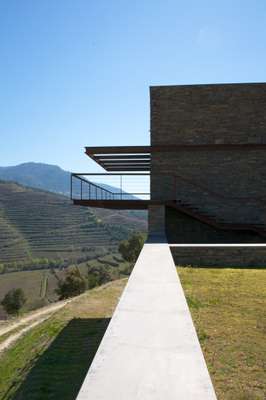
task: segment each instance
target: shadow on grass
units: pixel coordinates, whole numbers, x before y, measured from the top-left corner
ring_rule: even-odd
[[[50,399],[63,400],[74,400],[77,395],[104,334],[111,319],[105,319],[74,319],[69,322],[56,338],[45,352],[40,356],[20,387],[12,397],[12,400],[46,400]]]

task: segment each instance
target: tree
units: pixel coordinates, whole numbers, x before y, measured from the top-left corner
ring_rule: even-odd
[[[88,285],[89,289],[93,288],[93,287],[101,285],[108,282],[112,280],[112,277],[110,273],[106,267],[102,266],[92,266],[88,263],[87,265],[88,269]]]
[[[76,296],[82,293],[86,290],[86,282],[79,271],[77,267],[76,269],[69,271],[66,276],[65,280],[60,280],[58,283],[58,287],[55,292],[59,295],[60,300]]]
[[[126,261],[130,262],[134,262],[136,261],[143,246],[144,242],[143,236],[140,234],[134,234],[127,240],[122,241],[119,246],[119,251],[122,256]]]
[[[18,289],[11,289],[5,296],[1,303],[3,307],[7,313],[13,315],[13,314],[17,314],[26,302],[26,297],[23,290],[20,288],[16,288]]]
[[[88,289],[91,289],[99,285],[99,282],[98,277],[91,273],[88,273],[88,279],[87,277],[88,283]]]

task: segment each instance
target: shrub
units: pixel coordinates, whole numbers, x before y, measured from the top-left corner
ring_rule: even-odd
[[[3,307],[8,314],[17,314],[26,302],[26,297],[23,290],[20,288],[16,288],[18,289],[11,289],[5,296],[1,303]]]
[[[131,262],[135,262],[136,261],[143,246],[144,242],[143,236],[139,234],[134,234],[127,240],[122,241],[119,246],[119,251],[123,258],[127,261]]]
[[[58,281],[58,287],[55,292],[59,295],[60,300],[76,296],[82,293],[86,290],[86,282],[85,280],[80,273],[78,269],[78,268],[75,269],[68,272],[65,279],[63,280]]]
[[[89,288],[95,287],[96,286],[101,285],[108,282],[112,280],[112,277],[110,273],[107,268],[102,267],[98,266],[92,266],[88,264],[87,263],[88,271],[88,284]]]
[[[89,273],[88,274],[88,289],[91,289],[99,285],[99,280],[97,276],[93,274]]]
[[[125,275],[130,275],[132,271],[133,266],[132,264],[128,264],[126,265],[122,265],[119,269],[120,274]]]

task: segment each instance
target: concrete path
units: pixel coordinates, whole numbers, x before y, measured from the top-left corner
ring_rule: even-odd
[[[215,400],[216,398],[203,356],[171,254],[168,244],[150,244],[145,244],[132,273],[101,344],[90,368],[77,398],[79,400]]]

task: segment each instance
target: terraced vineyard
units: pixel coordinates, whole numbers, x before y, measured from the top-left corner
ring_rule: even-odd
[[[58,285],[58,281],[65,278],[67,272],[74,267],[73,265],[63,269],[56,269],[50,268],[38,270],[22,271],[0,274],[0,303],[8,291],[18,287],[23,288],[27,301],[23,308],[23,312],[39,308],[58,300],[58,296],[55,291]],[[74,265],[79,269],[79,270],[86,281],[88,277],[88,266],[97,270],[104,270],[108,276],[108,280],[119,279],[117,278],[125,277],[130,273],[132,266],[131,264],[124,261],[119,254],[115,253],[103,255],[84,263]],[[0,321],[7,318],[7,315],[0,304]]]
[[[0,263],[24,261],[28,259],[45,257],[49,259],[67,258],[74,261],[79,256],[88,254],[97,247],[116,248],[118,241],[127,236],[133,230],[145,231],[146,220],[132,216],[129,212],[109,211],[102,213],[97,209],[97,213],[92,209],[74,206],[68,198],[60,195],[35,189],[27,188],[14,183],[6,182],[0,182]],[[117,226],[112,225],[115,219],[119,221]]]

